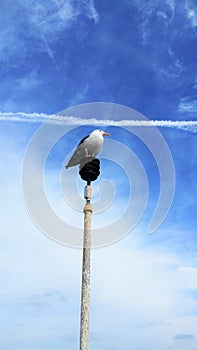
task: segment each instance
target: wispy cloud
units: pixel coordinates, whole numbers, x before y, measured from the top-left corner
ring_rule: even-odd
[[[194,2],[192,5],[192,2],[186,1],[185,8],[187,15],[188,18],[191,22],[192,26],[195,27],[197,26],[197,15],[196,8]]]
[[[50,115],[42,113],[26,113],[22,112],[14,113],[8,112],[0,113],[0,121],[4,121],[30,123],[41,123],[46,122],[51,124],[70,125],[83,125],[112,126],[127,127],[125,126],[136,127],[165,127],[182,129],[196,133],[197,131],[197,120],[193,121],[193,120],[186,121],[186,120],[181,121],[167,120],[132,120],[124,119],[120,120],[104,119],[98,119],[93,117],[91,118],[79,118],[75,116]]]
[[[177,334],[175,335],[174,335],[173,339],[178,340],[193,339],[195,336],[192,334]]]
[[[35,87],[38,87],[40,85],[40,81],[39,81],[37,73],[34,71],[31,72],[27,74],[28,75],[22,77],[18,79],[17,80],[18,85],[17,89],[21,91],[21,90],[24,91],[24,90],[28,91]]]
[[[188,96],[187,98],[181,99],[180,103],[178,107],[178,111],[182,114],[187,114],[185,115],[191,114],[189,115],[195,116],[197,113],[197,100],[195,100],[191,98],[189,100]]]
[[[97,23],[99,16],[93,0],[81,0],[77,1],[71,0],[51,0],[49,5],[39,0],[34,1],[29,0],[24,2],[20,1],[13,4],[12,8],[6,4],[3,3],[0,16],[1,21],[0,24],[0,49],[1,53],[0,58],[1,61],[7,61],[14,56],[20,57],[23,59],[28,53],[26,48],[27,40],[27,31],[28,33],[28,43],[31,39],[36,40],[36,49],[42,51],[46,51],[53,60],[53,53],[50,44],[57,40],[57,36],[72,25],[77,23],[77,19],[81,15]]]
[[[99,19],[99,15],[95,7],[94,0],[90,0],[87,2],[88,6],[88,16],[89,18],[94,20],[95,22],[96,23],[97,23]]]
[[[143,44],[147,44],[151,39],[152,31],[152,23],[153,15],[159,22],[160,20],[161,27],[160,25],[160,30],[166,33],[168,29],[169,26],[174,18],[175,8],[174,0],[165,0],[163,3],[162,10],[160,9],[159,11],[157,2],[152,1],[150,2],[145,2],[141,0],[135,0],[136,5],[140,8],[142,21],[141,22],[141,33],[143,41]]]

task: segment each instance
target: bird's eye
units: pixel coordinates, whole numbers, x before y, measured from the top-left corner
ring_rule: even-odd
[[[103,132],[101,131],[103,130],[99,129],[100,132]]]

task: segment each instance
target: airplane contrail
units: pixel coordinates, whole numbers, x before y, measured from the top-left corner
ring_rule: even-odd
[[[197,133],[197,121],[189,120],[190,121],[182,120],[184,121],[174,120],[135,120],[131,119],[131,120],[126,119],[118,120],[107,119],[87,118],[79,118],[75,116],[64,116],[56,114],[32,113],[17,112],[17,113],[8,112],[0,113],[0,121],[8,122],[8,121],[12,122],[29,123],[41,123],[46,122],[51,124],[68,125],[84,125],[117,126],[124,127],[128,126],[141,127],[162,127],[177,128],[182,129],[193,132],[193,133]]]

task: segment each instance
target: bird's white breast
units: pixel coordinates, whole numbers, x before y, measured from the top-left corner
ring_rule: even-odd
[[[84,146],[87,150],[89,155],[97,155],[99,152],[103,144],[103,138],[101,134],[93,134],[95,135],[90,135],[89,138],[84,141]]]

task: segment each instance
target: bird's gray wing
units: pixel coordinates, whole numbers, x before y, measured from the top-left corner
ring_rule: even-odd
[[[85,154],[85,149],[82,142],[80,142],[73,154],[68,163],[66,166],[66,168],[67,168],[80,164],[80,161],[84,158],[86,153]]]

